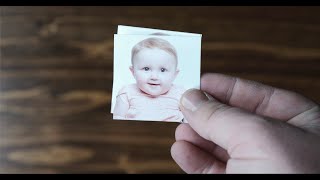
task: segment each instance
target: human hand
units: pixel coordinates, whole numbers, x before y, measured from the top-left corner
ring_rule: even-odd
[[[255,82],[227,76],[219,74],[207,74],[201,77],[201,90],[188,90],[182,97],[180,103],[182,112],[189,124],[180,124],[176,130],[176,142],[172,145],[171,152],[173,158],[182,169],[188,173],[320,173],[320,110],[319,105],[304,97],[296,93],[260,84]],[[202,93],[203,90],[207,95]]]

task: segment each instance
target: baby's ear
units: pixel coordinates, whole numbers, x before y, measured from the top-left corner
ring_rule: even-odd
[[[179,69],[176,69],[175,75],[175,79],[176,78],[180,71]]]
[[[130,66],[129,68],[132,74],[133,75],[134,75],[134,71],[133,66]]]

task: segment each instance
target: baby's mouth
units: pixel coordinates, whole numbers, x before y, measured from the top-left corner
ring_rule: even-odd
[[[149,85],[154,86],[159,86],[161,84],[152,83],[148,83]]]

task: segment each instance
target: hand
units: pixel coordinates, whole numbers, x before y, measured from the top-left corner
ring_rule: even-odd
[[[319,105],[304,97],[296,93],[271,87],[250,81],[218,74],[206,74],[201,79],[201,91],[193,89],[185,92],[181,99],[181,110],[189,124],[180,124],[176,130],[176,140],[171,149],[171,153],[173,158],[180,167],[187,173],[320,173],[320,110]]]

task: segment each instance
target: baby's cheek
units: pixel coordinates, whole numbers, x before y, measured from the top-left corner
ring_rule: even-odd
[[[144,83],[140,81],[137,81],[137,85],[140,89],[143,88]]]
[[[164,78],[164,80],[167,84],[171,84],[174,80],[174,75],[170,75],[172,74],[168,75]]]
[[[140,73],[136,78],[136,80],[140,82],[144,82],[147,81],[147,74]]]
[[[137,83],[141,84],[142,83],[146,80],[143,79],[146,79],[142,76],[140,75],[135,77]]]

